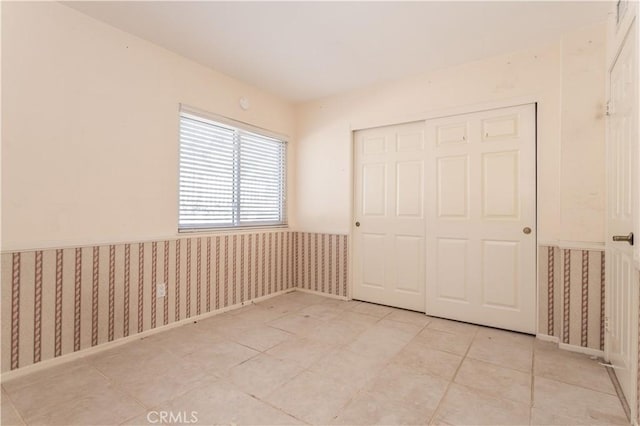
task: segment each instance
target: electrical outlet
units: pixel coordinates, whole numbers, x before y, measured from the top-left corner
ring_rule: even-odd
[[[166,287],[165,283],[159,283],[157,286],[157,298],[161,298],[166,296]]]

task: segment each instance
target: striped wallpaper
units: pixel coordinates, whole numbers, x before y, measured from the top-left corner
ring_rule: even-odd
[[[228,234],[206,237],[197,236],[150,242],[2,253],[2,371],[12,370],[145,331],[177,321],[238,304],[279,291],[300,287],[337,295],[346,295],[347,265],[346,235],[308,234],[284,230],[247,234]],[[166,285],[166,297],[156,298],[158,285]]]
[[[604,298],[605,260],[603,251],[591,250],[561,249],[556,247],[540,246],[539,251],[539,305],[539,316],[538,333],[558,337],[560,342],[572,345],[600,350],[604,350]]]
[[[556,247],[539,247],[539,333],[558,337],[560,342],[604,351],[605,267],[605,251],[589,250],[560,249]],[[636,410],[638,423],[640,423],[640,334],[638,340],[638,359],[636,384],[637,390]],[[640,309],[638,319],[638,330],[640,330]],[[640,286],[640,273],[636,273],[639,279],[638,284]]]
[[[299,288],[346,297],[347,293],[348,269],[348,258],[347,235],[341,235],[297,232],[295,238],[296,251],[295,270],[296,281]]]
[[[344,235],[282,231],[246,234],[228,234],[204,237],[197,236],[150,242],[2,253],[2,371],[15,369],[247,301],[282,290],[298,288],[346,297],[348,277],[348,237]],[[558,337],[563,343],[603,350],[604,256],[602,251],[561,249],[552,247],[539,247],[539,333]],[[166,284],[166,297],[152,297],[161,283]]]

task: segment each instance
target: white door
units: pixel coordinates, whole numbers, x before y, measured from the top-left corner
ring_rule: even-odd
[[[424,244],[425,219],[424,190],[424,122],[414,123],[359,131],[354,134],[355,181],[354,272],[353,298],[366,301],[424,312],[425,305],[424,288],[425,259]]]
[[[535,334],[536,283],[535,104],[521,106],[491,110],[426,121],[425,137],[428,162],[427,191],[427,282],[426,313],[430,315]]]
[[[613,365],[619,382],[628,401],[632,402],[635,398],[634,353],[637,349],[633,337],[635,330],[634,323],[637,319],[637,294],[634,283],[633,247],[630,243],[623,241],[613,242],[613,236],[627,236],[634,231],[636,240],[640,237],[633,224],[638,214],[636,200],[638,192],[637,155],[638,143],[637,72],[635,46],[635,23],[622,45],[618,55],[609,72],[610,88],[607,147],[608,204],[607,212],[606,270],[607,278],[606,298],[607,304],[605,348],[607,358]]]

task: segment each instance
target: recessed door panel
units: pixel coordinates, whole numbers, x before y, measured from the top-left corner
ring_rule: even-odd
[[[518,250],[519,242],[515,241],[482,241],[482,276],[483,304],[495,307],[518,309],[518,290],[520,286],[518,268]]]
[[[424,146],[424,138],[422,132],[416,132],[414,133],[404,133],[398,134],[396,146],[398,152],[423,152]]]
[[[467,128],[466,121],[462,123],[456,123],[437,127],[437,145],[446,144],[457,144],[466,143],[467,137]]]
[[[423,238],[414,236],[397,235],[395,239],[395,249],[394,254],[396,258],[397,272],[397,284],[396,288],[400,291],[421,295],[423,294],[424,252],[423,246],[424,242]]]
[[[467,155],[461,156],[444,157],[437,159],[437,202],[438,216],[441,218],[463,218],[467,217],[468,189],[468,168]]]
[[[498,139],[511,138],[517,138],[518,134],[518,118],[515,114],[511,116],[500,117],[488,119],[482,121],[483,137],[484,141],[490,141]]]
[[[397,172],[396,187],[397,201],[396,206],[397,212],[397,216],[423,217],[423,200],[424,196],[423,181],[423,161],[406,161],[404,162],[398,162],[396,168]]]
[[[486,153],[482,155],[482,187],[483,217],[490,219],[494,218],[511,219],[517,219],[519,214],[518,210],[519,204],[519,176],[518,155],[518,151],[510,151],[506,152],[496,152]]]
[[[363,285],[373,287],[384,288],[385,282],[385,234],[364,234],[362,237],[363,244],[362,259],[363,264],[367,266],[363,271]]]
[[[458,302],[468,302],[467,279],[468,257],[468,241],[459,239],[446,239],[442,238],[437,240],[437,264],[436,268],[437,273],[438,297],[441,299],[446,299]]]
[[[363,166],[363,214],[366,216],[384,216],[386,207],[386,164],[368,164]]]
[[[363,150],[363,155],[375,155],[384,154],[386,150],[386,143],[384,137],[371,137],[364,139],[362,144]]]

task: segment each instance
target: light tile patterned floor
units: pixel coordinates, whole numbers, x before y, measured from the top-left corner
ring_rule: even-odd
[[[180,327],[74,362],[2,384],[2,424],[144,424],[157,423],[163,414],[166,423],[193,423],[192,411],[200,424],[501,424],[516,425],[539,424],[624,424],[628,423],[605,368],[586,356],[566,352],[528,336],[429,317],[416,313],[361,302],[345,302],[300,292],[294,292],[202,321]]]

